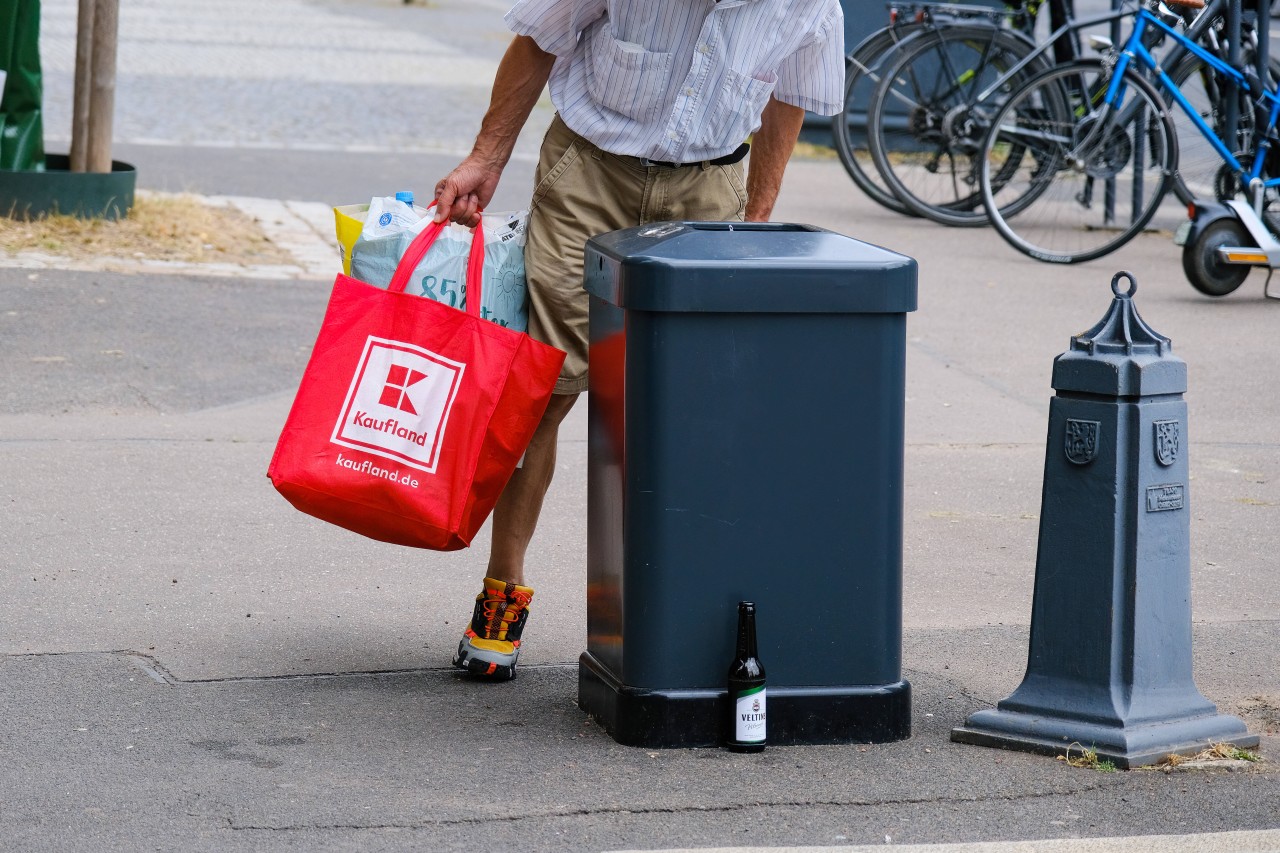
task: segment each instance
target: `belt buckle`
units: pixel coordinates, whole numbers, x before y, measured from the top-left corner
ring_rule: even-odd
[[[650,158],[644,157],[640,157],[639,160],[641,166],[645,168],[652,168],[660,165],[659,162],[651,160]]]

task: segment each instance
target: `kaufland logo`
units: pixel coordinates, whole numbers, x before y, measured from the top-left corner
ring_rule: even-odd
[[[393,364],[389,369],[380,401],[383,405],[396,408],[413,415],[418,415],[417,411],[412,404],[409,388],[427,378],[427,374],[416,370],[412,370],[404,366]]]
[[[333,443],[381,456],[429,473],[436,470],[450,412],[466,365],[414,345],[370,336],[367,341],[332,437]]]

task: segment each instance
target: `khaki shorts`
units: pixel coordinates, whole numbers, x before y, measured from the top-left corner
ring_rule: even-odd
[[[543,141],[530,211],[525,260],[530,299],[529,335],[563,350],[568,354],[554,393],[575,394],[587,389],[588,295],[582,287],[585,241],[597,235],[650,222],[672,220],[741,221],[745,215],[746,196],[742,162],[729,165],[642,166],[640,159],[603,152],[572,131],[557,114]]]

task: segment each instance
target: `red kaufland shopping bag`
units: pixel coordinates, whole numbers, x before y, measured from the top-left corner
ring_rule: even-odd
[[[403,291],[412,272],[446,224],[431,224],[408,247],[387,291],[341,274],[337,277],[322,327],[267,473],[278,491],[299,510],[377,540],[440,551],[466,547],[491,512],[543,415],[564,358],[564,352],[480,318],[483,240],[477,227],[467,269],[466,312]]]

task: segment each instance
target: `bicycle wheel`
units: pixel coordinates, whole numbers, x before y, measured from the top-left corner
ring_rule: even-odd
[[[874,166],[867,142],[866,122],[871,98],[881,78],[880,72],[892,55],[893,48],[901,41],[921,29],[921,25],[913,23],[885,28],[867,37],[850,54],[847,61],[843,116],[835,116],[832,120],[833,143],[842,164],[856,185],[875,202],[898,213],[914,215],[889,189]]]
[[[994,113],[1020,81],[1049,65],[1042,57],[994,90],[981,104],[977,97],[1034,49],[1025,38],[994,26],[969,25],[923,32],[904,44],[900,56],[885,72],[872,100],[868,131],[873,159],[887,186],[907,208],[934,221],[955,226],[986,224],[977,177],[981,143]]]
[[[1044,262],[1073,263],[1095,259],[1117,249],[1142,230],[1157,209],[1169,186],[1177,159],[1175,130],[1158,93],[1146,80],[1127,70],[1114,109],[1101,101],[1115,69],[1095,60],[1083,60],[1051,69],[1025,83],[1001,108],[986,140],[979,174],[985,206],[996,230],[1019,251]],[[1016,168],[1010,176],[1006,165],[1016,151]]]

